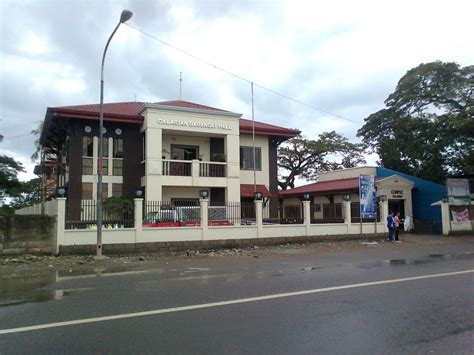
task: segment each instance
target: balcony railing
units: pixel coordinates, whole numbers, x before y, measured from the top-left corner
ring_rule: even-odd
[[[218,162],[199,162],[199,176],[204,177],[226,177],[226,163]]]
[[[162,174],[168,176],[184,176],[215,177],[226,177],[227,173],[227,163],[223,162],[204,162],[196,160],[167,160],[162,160]]]
[[[163,175],[174,176],[192,176],[192,161],[178,160],[163,160],[163,168],[162,173]]]

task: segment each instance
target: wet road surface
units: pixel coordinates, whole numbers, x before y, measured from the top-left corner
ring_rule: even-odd
[[[0,279],[0,353],[78,353],[101,352],[126,353],[314,353],[407,353],[420,352],[451,353],[471,353],[474,348],[474,273],[469,273],[342,289],[337,287],[357,284],[474,270],[474,243],[471,239],[459,238],[447,243],[363,246],[356,248],[335,247],[321,252],[309,252],[303,247],[298,253],[290,250],[244,257],[202,258],[160,261],[144,270],[84,270],[79,274],[66,271],[57,271],[26,277],[4,277]],[[33,330],[22,332],[13,330],[22,327],[71,321],[204,304],[325,288],[337,288],[329,291],[174,312]],[[10,334],[1,334],[2,330],[12,330]]]

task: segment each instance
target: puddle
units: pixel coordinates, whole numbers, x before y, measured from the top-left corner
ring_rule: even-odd
[[[70,295],[79,290],[31,290],[33,291],[19,292],[11,292],[4,294],[0,294],[0,307],[4,307],[34,302],[43,302],[53,300],[59,300],[66,296]]]
[[[465,253],[463,254],[430,254],[425,257],[420,258],[416,259],[392,259],[359,264],[358,267],[366,269],[372,269],[370,268],[380,267],[401,265],[405,265],[409,264],[414,265],[419,265],[432,263],[453,260],[465,260],[474,258],[474,253]]]

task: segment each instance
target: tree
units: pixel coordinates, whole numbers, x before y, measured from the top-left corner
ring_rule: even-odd
[[[366,147],[380,156],[379,165],[430,180],[442,182],[448,174],[472,174],[474,167],[474,89],[474,66],[461,67],[458,63],[446,63],[438,61],[421,65],[410,70],[400,79],[395,90],[385,101],[386,108],[376,112],[365,118],[365,123],[359,130],[357,135],[362,138]]]
[[[16,194],[21,188],[21,183],[18,179],[18,173],[25,171],[21,163],[16,161],[12,158],[5,155],[0,155],[0,199]]]
[[[320,134],[316,140],[308,139],[300,135],[289,140],[284,144],[278,148],[278,167],[284,169],[284,173],[280,174],[280,180],[278,183],[281,189],[294,188],[296,177],[300,176],[308,180],[317,180],[318,176],[320,172],[344,168],[354,167],[365,162],[362,154],[363,150],[361,144],[351,143],[346,138],[333,131]]]

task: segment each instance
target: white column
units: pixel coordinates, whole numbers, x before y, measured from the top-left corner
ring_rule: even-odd
[[[346,225],[350,225],[351,223],[351,202],[349,201],[343,201],[344,220],[344,222]]]
[[[143,199],[139,198],[135,198],[134,201],[134,215],[135,237],[135,241],[136,243],[141,240],[141,237],[143,225]]]
[[[262,205],[263,207],[263,201],[261,200],[256,200],[254,201],[255,205],[257,233],[257,238],[259,238],[263,236],[263,210]]]
[[[383,202],[381,201],[379,202],[380,204],[381,221],[383,224],[383,230],[384,232],[388,232],[387,225],[387,218],[389,213],[388,208],[388,200],[387,200]]]
[[[199,160],[196,159],[191,161],[191,168],[192,182],[193,186],[199,186],[199,170],[200,164]]]
[[[311,220],[311,212],[310,205],[311,201],[303,201],[303,216],[306,233],[306,236],[309,236],[310,232]]]
[[[203,240],[207,239],[208,223],[208,208],[209,200],[201,197],[200,201],[201,215],[201,220],[202,240]]]
[[[451,228],[450,222],[450,218],[449,203],[447,202],[442,202],[441,207],[442,227],[442,234],[446,236],[448,236]]]
[[[54,251],[56,255],[59,254],[59,246],[65,244],[65,224],[66,202],[66,198],[62,197],[58,197],[57,200],[57,219],[56,224],[57,222],[56,231],[56,244],[55,251]]]

